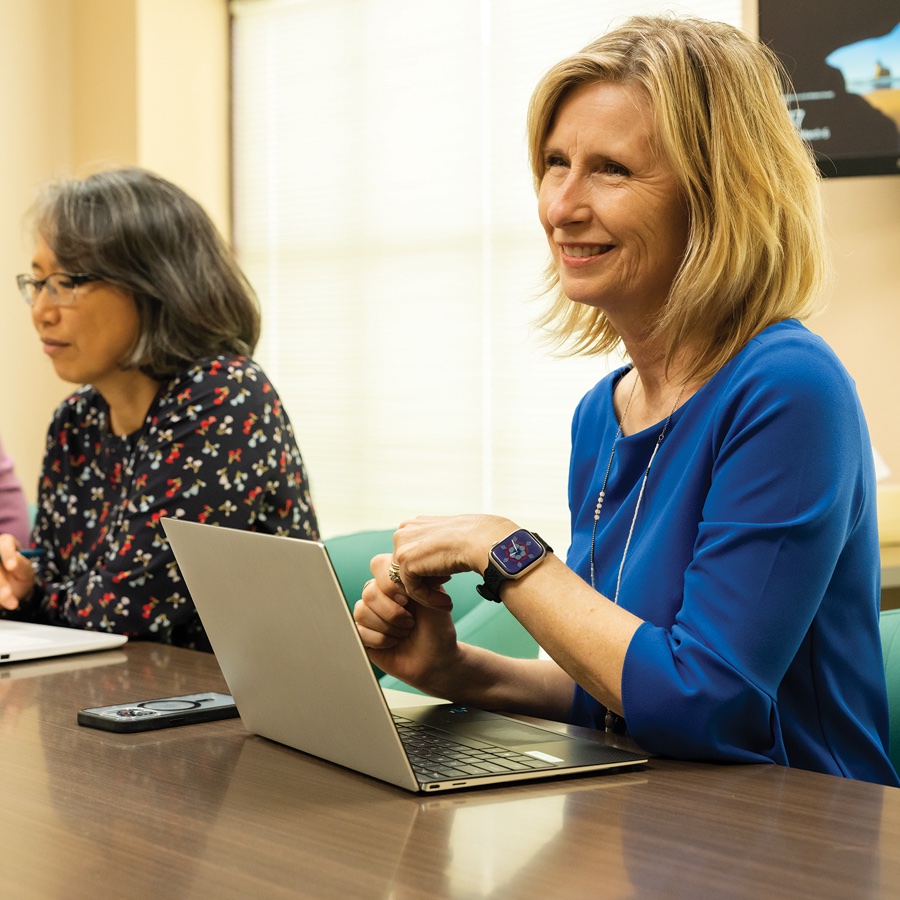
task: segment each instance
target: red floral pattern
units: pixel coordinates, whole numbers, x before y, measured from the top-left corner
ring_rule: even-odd
[[[208,642],[159,521],[167,515],[236,528],[315,539],[319,530],[308,490],[307,477],[289,420],[274,389],[257,363],[245,357],[220,357],[202,362],[163,385],[141,431],[121,438],[108,431],[108,408],[102,397],[88,385],[78,390],[60,405],[50,426],[40,484],[34,539],[44,552],[38,563],[36,601],[40,601],[41,619],[55,624],[122,633],[130,637],[209,649]]]

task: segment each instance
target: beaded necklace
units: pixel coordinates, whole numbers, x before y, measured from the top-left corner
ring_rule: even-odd
[[[622,575],[648,477],[654,460],[672,418],[679,405],[685,387],[683,383],[674,404],[658,436],[643,475],[637,501],[619,568],[613,602],[618,604]],[[590,579],[591,587],[596,590],[595,581],[595,547],[597,527],[599,522],[605,497],[605,493],[616,451],[616,445],[623,432],[624,424],[634,396],[638,381],[636,377],[614,439],[602,485],[598,495],[594,513],[590,551]]]

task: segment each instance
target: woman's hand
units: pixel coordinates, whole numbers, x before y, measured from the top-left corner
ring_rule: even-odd
[[[463,515],[448,517],[420,517],[402,522],[394,537],[393,561],[399,568],[399,576],[407,596],[425,606],[444,608],[448,602],[443,586],[452,574],[465,571],[483,572],[487,565],[490,548],[519,527],[510,520],[501,517],[484,515]]]
[[[459,652],[455,628],[450,612],[452,601],[435,580],[430,588],[434,602],[428,607],[411,600],[403,585],[393,581],[390,576],[391,556],[384,555],[373,558],[371,566],[374,577],[364,587],[361,598],[355,605],[354,616],[360,636],[372,662],[387,673],[430,693],[441,693],[438,681],[449,675],[458,660]]]
[[[475,515],[451,517],[421,517],[403,523],[394,536],[394,554],[374,557],[371,566],[374,577],[365,586],[353,616],[371,661],[384,671],[429,694],[487,709],[506,709],[563,720],[570,706],[574,685],[571,677],[552,660],[514,659],[459,641],[451,614],[452,598],[444,586],[452,574],[463,571],[484,571],[491,547],[518,528],[512,521],[499,517]],[[569,573],[574,584],[595,595],[574,573]],[[539,604],[546,615],[547,603]]]
[[[0,538],[0,594],[0,607],[9,610],[18,610],[21,601],[30,594],[34,586],[34,571],[31,562],[19,552],[19,544],[12,534],[2,534]]]
[[[429,693],[447,696],[460,685],[464,652],[458,642],[451,614],[452,600],[444,586],[454,572],[485,569],[490,548],[516,528],[509,520],[490,516],[470,515],[450,517],[421,517],[403,522],[394,534],[394,554],[375,557],[371,565],[374,578],[367,583],[354,610],[354,616],[362,640],[373,663],[386,672]]]

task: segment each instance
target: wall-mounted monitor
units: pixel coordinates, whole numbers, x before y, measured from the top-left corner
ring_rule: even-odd
[[[821,173],[826,176],[900,174],[900,0],[758,0],[760,40],[778,54],[792,82],[792,92],[785,97],[801,136],[813,147]]]

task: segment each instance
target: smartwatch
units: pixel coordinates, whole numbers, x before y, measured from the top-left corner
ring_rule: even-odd
[[[518,529],[502,540],[493,545],[490,552],[488,565],[483,574],[484,583],[476,586],[479,595],[492,602],[501,602],[499,590],[503,581],[519,579],[531,571],[552,552],[552,548],[535,533],[524,529]]]

